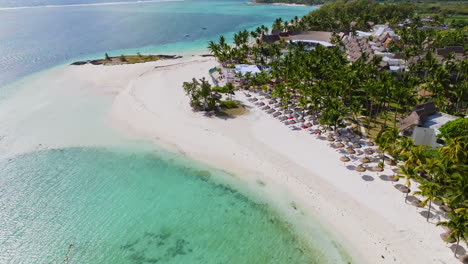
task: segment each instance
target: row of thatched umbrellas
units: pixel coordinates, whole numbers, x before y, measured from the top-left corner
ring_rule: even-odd
[[[300,123],[302,124],[302,128],[308,128],[318,124],[317,118],[311,115],[304,117],[296,112],[290,109],[283,110],[280,104],[274,99],[270,100],[268,105],[254,97],[249,100],[253,102],[258,101],[254,104],[260,108],[260,109],[265,111],[269,114],[283,122],[287,125],[292,125]],[[295,109],[296,110],[300,110],[299,108]],[[267,96],[264,97],[267,98]]]
[[[257,102],[256,105],[263,106],[261,109],[272,115],[276,118],[288,125],[299,123],[303,123],[303,127],[311,127],[317,124],[316,117],[310,116],[303,118],[292,110],[288,109],[284,110],[279,103],[268,94],[263,94],[266,99],[270,99],[267,106],[264,102]],[[337,131],[336,130],[333,135],[328,133],[326,140],[330,142],[335,142],[334,147],[339,148],[343,148],[347,146],[341,142],[353,142],[349,144],[345,151],[349,154],[354,154],[356,153],[355,149],[359,149],[365,146],[371,147],[376,145],[371,141],[366,141],[364,145],[358,143],[361,138],[357,135],[351,134],[342,135]],[[366,167],[363,165],[371,163],[371,160],[366,156],[359,159],[360,164],[355,167],[354,170],[361,173],[367,171]],[[406,185],[396,185],[396,189],[405,194],[412,192]],[[445,241],[452,243],[457,241],[449,237],[449,232],[445,233],[441,234],[441,238]],[[379,149],[374,150],[371,148],[367,148],[362,151],[366,155],[371,155],[375,152],[382,153]],[[413,199],[410,203],[417,207],[422,207],[422,202],[418,199]],[[395,182],[399,180],[399,176],[393,175],[395,176],[388,176],[388,180]],[[397,165],[394,159],[389,159],[385,162],[389,165],[394,166]],[[348,156],[342,156],[339,160],[345,163],[351,160]],[[440,208],[442,211],[447,212],[451,210],[447,205],[441,205]],[[372,171],[378,172],[382,172],[383,168],[379,166],[372,167]],[[311,132],[319,133],[323,130],[328,130],[323,127],[321,131],[319,128]],[[258,98],[253,98],[252,102],[258,101]],[[311,121],[315,124],[309,122],[304,124],[305,120]],[[301,109],[294,109],[299,112]]]
[[[263,110],[272,115],[287,125],[293,125],[299,123],[303,123],[303,128],[307,127],[311,127],[316,124],[316,117],[312,116],[308,116],[304,118],[291,109],[283,110],[281,106],[275,98],[272,98],[268,93],[259,93],[266,99],[270,99],[267,104],[254,97],[248,100],[253,102]],[[335,142],[334,146],[338,148],[344,148],[346,145],[341,142],[354,142],[348,146],[345,151],[349,154],[356,154],[355,149],[359,149],[366,145],[370,147],[375,145],[372,141],[368,141],[363,144],[359,144],[358,142],[361,137],[351,133],[341,135],[341,133],[335,130],[334,134],[336,138],[331,134],[327,135],[326,140],[331,142]],[[355,167],[355,170],[359,172],[364,172],[367,170],[362,164],[372,163],[368,157],[363,157],[358,160],[363,163]],[[375,151],[370,148],[366,148],[363,152],[367,155],[372,155]],[[349,162],[351,158],[344,156],[339,159],[343,162]],[[383,168],[379,166],[372,167],[373,171],[383,171]],[[311,132],[321,133],[321,129],[317,129]],[[306,119],[314,123],[309,122],[305,123]],[[301,111],[298,107],[295,111]],[[323,127],[324,130],[328,129]]]

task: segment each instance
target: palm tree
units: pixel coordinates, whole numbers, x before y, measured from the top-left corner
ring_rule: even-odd
[[[465,138],[461,137],[459,138],[447,139],[447,146],[441,148],[440,153],[441,151],[442,159],[444,159],[451,160],[456,163],[467,163],[468,161],[468,139],[466,136]]]
[[[435,174],[439,171],[439,167],[440,161],[432,158],[427,158],[424,163],[422,163],[418,166],[415,168],[419,171],[424,171],[429,175],[429,179],[434,180],[435,176]]]
[[[443,190],[442,186],[436,183],[426,181],[417,187],[421,190],[419,191],[415,191],[413,194],[425,196],[427,198],[426,199],[422,201],[422,207],[426,207],[425,206],[429,201],[429,206],[427,218],[426,220],[429,221],[429,219],[431,208],[432,203],[436,198],[440,196]]]
[[[459,245],[460,240],[462,239],[466,242],[468,239],[468,210],[465,208],[459,208],[449,215],[450,220],[437,223],[438,226],[447,226],[450,230],[449,234],[449,238],[453,238],[457,240],[456,246],[454,252],[454,256],[457,257],[457,252]]]
[[[415,178],[417,175],[413,166],[412,165],[408,166],[399,165],[400,170],[399,171],[400,175],[397,176],[400,178],[405,178],[406,180],[405,184],[409,189],[411,186],[411,180]],[[405,202],[407,201],[408,193],[408,191],[405,196]]]
[[[229,97],[229,100],[232,100],[232,96],[234,93],[234,89],[235,89],[234,85],[230,82],[228,82],[224,87],[225,90]]]

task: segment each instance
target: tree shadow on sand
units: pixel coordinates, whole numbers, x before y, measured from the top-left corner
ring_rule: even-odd
[[[431,211],[430,213],[428,210],[424,210],[420,212],[421,213],[418,213],[426,219],[428,218],[428,214],[429,216],[429,220],[430,220],[435,217],[435,214]]]
[[[383,181],[390,181],[390,178],[389,180],[388,175],[380,175],[379,178]]]
[[[374,178],[373,177],[368,175],[365,175],[361,177],[363,180],[369,182],[370,181],[374,181]]]
[[[467,252],[465,248],[461,245],[458,246],[458,250],[456,244],[453,244],[449,247],[454,254],[456,249],[456,255],[458,256],[465,255]]]

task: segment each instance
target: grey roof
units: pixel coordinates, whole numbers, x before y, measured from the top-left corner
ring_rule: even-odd
[[[464,54],[464,48],[461,46],[449,46],[444,48],[438,49],[436,50],[436,54],[440,56],[445,56],[452,52],[458,54]]]
[[[298,33],[300,34],[291,35],[290,38],[292,40],[314,40],[328,42],[331,42],[332,32],[318,31],[305,31],[303,32]]]
[[[260,37],[260,40],[265,42],[268,43],[273,43],[280,40],[280,39],[279,35],[266,35],[262,34]]]
[[[448,122],[453,120],[457,119],[457,117],[443,113],[436,113],[429,116],[428,116],[423,125],[425,127],[431,128],[435,129],[437,135],[439,133],[438,129],[443,125]]]

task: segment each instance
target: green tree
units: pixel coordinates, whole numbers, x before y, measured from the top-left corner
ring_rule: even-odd
[[[408,166],[401,166],[400,164],[399,168],[400,167],[399,173],[401,173],[397,176],[400,178],[405,178],[405,184],[409,189],[411,186],[411,180],[415,179],[417,176],[415,169],[412,165]],[[408,191],[405,196],[405,202],[407,201],[408,193]]]
[[[446,123],[439,128],[440,133],[438,136],[439,138],[443,138],[447,139],[459,137],[468,135],[468,118],[460,118],[453,120]]]
[[[417,187],[421,190],[415,191],[414,194],[419,195],[425,196],[427,198],[422,201],[422,207],[426,207],[424,206],[429,202],[428,214],[426,220],[429,221],[429,218],[431,210],[432,202],[441,195],[443,188],[443,187],[436,183],[430,182],[431,181],[426,181],[422,183]]]
[[[464,240],[466,242],[468,239],[468,211],[466,208],[462,208],[454,211],[455,212],[450,213],[448,221],[443,221],[438,223],[437,225],[444,226],[448,227],[451,230],[449,234],[449,238],[453,238],[457,241],[455,250],[454,251],[454,255],[456,258],[460,240]]]

